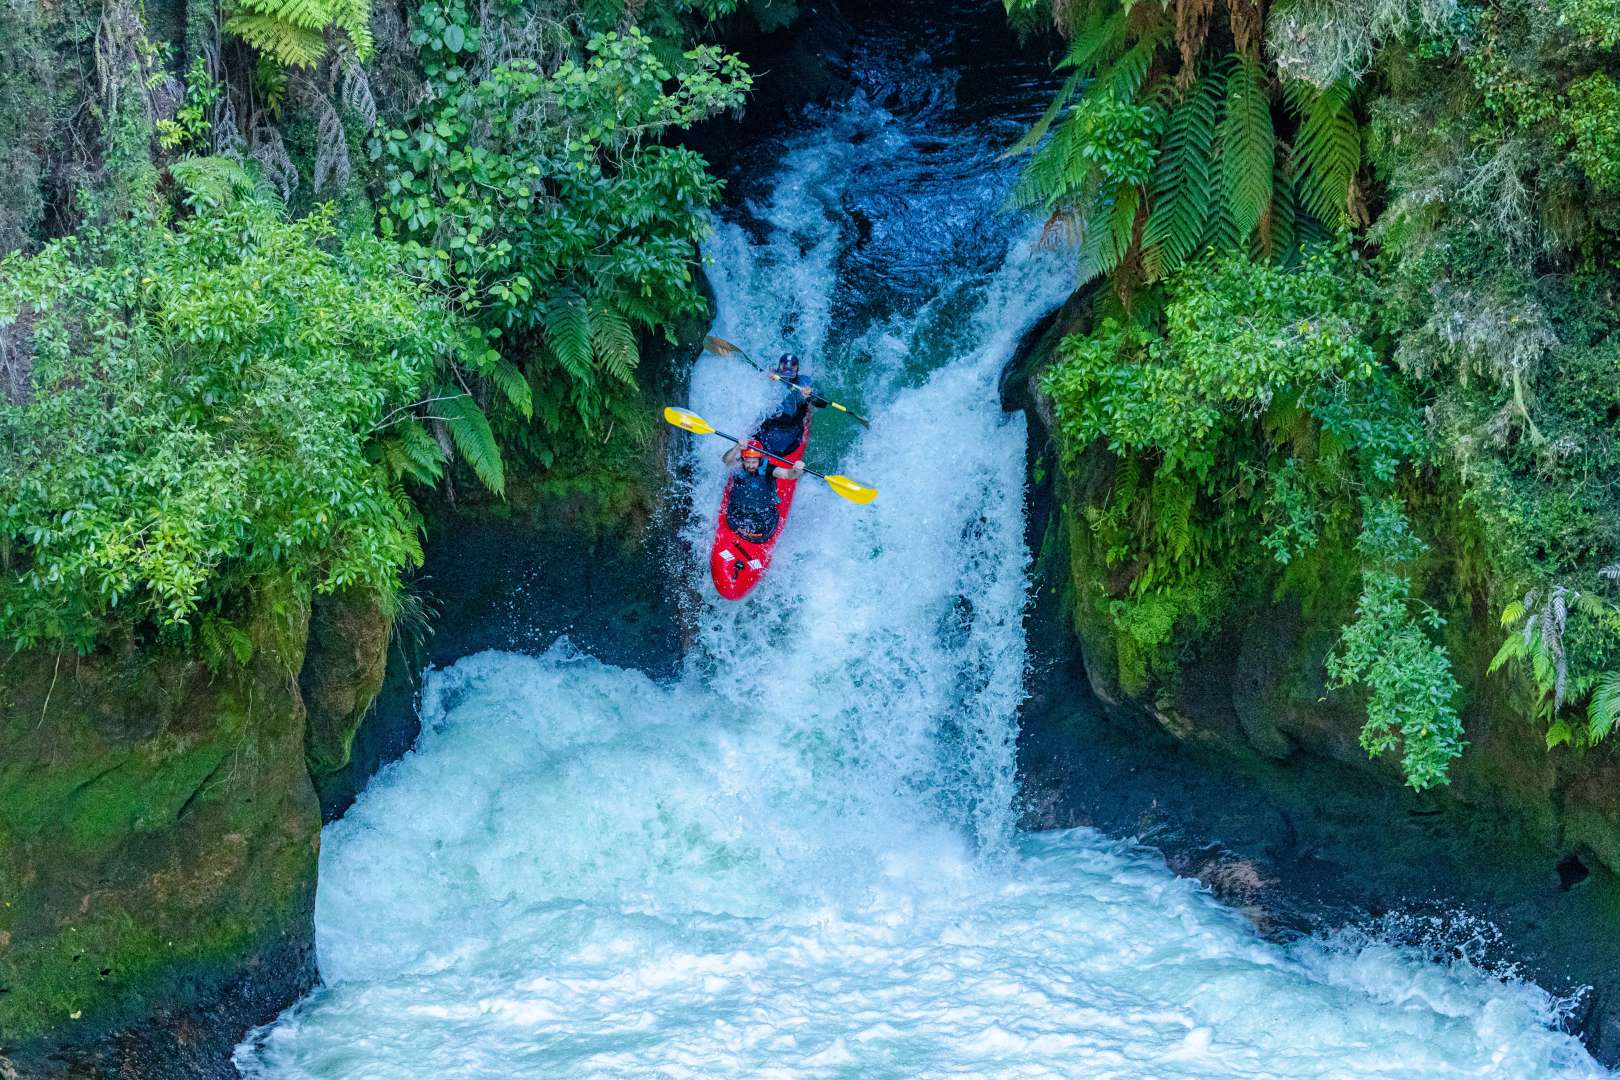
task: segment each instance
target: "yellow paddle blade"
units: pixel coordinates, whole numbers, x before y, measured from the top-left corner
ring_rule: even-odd
[[[738,351],[738,347],[732,343],[721,338],[713,336],[705,337],[704,345],[706,350],[718,356],[728,356]]]
[[[852,502],[863,505],[871,503],[877,496],[878,492],[875,488],[867,487],[856,482],[847,477],[839,475],[829,475],[824,478],[829,486],[839,495]]]
[[[665,407],[663,411],[664,417],[668,423],[696,434],[713,434],[716,429],[709,425],[703,418],[689,411],[672,407]]]

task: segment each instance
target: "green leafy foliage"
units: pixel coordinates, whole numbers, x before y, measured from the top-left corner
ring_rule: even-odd
[[[160,119],[155,123],[159,144],[163,149],[202,152],[208,148],[208,137],[212,124],[208,117],[209,109],[223,97],[223,87],[209,75],[204,57],[198,56],[193,61],[186,75],[184,98],[173,119]]]
[[[1595,690],[1620,663],[1620,624],[1610,614],[1604,570],[1620,559],[1620,338],[1613,303],[1620,205],[1613,145],[1620,102],[1607,49],[1618,25],[1612,4],[1573,1],[1546,5],[1506,3],[1485,8],[1446,48],[1396,51],[1387,62],[1396,76],[1376,110],[1368,148],[1389,202],[1372,229],[1382,244],[1379,266],[1401,369],[1427,396],[1430,437],[1463,483],[1463,499],[1484,532],[1483,572],[1508,632],[1491,670],[1523,674],[1527,715],[1545,730],[1549,745],[1585,745],[1609,734],[1611,697]]]
[[[1172,283],[1172,300],[1166,307],[1164,333],[1109,318],[1092,334],[1064,339],[1062,362],[1050,370],[1044,386],[1055,402],[1067,446],[1081,448],[1102,437],[1117,451],[1153,450],[1167,465],[1203,476],[1216,466],[1218,438],[1231,422],[1249,422],[1278,398],[1297,399],[1313,387],[1374,377],[1374,355],[1358,334],[1371,316],[1366,302],[1355,297],[1338,272],[1345,262],[1320,256],[1299,272],[1281,272],[1241,256],[1210,257],[1185,269]]]
[[[0,633],[21,647],[56,640],[87,649],[115,616],[166,634],[202,633],[204,650],[240,649],[224,618],[232,596],[264,575],[301,579],[324,591],[358,585],[388,590],[420,555],[415,512],[379,453],[376,427],[389,411],[410,406],[443,354],[458,347],[462,337],[440,305],[403,275],[404,252],[361,234],[338,240],[329,213],[289,223],[272,201],[250,197],[201,208],[173,224],[139,221],[0,262],[0,328],[27,328],[34,367],[26,401],[0,406],[0,442],[14,450],[0,461]]]
[[[1561,584],[1531,591],[1504,606],[1500,620],[1509,633],[1488,669],[1494,673],[1510,664],[1526,670],[1533,686],[1536,717],[1546,726],[1549,749],[1565,743],[1591,745],[1608,737],[1620,716],[1620,673],[1590,667],[1591,662],[1612,663],[1620,659],[1611,643],[1620,635],[1620,608],[1594,591],[1586,591]],[[1586,701],[1586,724],[1572,723],[1566,707]],[[1612,580],[1620,568],[1609,567],[1604,576]]]
[[[1361,733],[1361,745],[1372,756],[1401,749],[1403,771],[1410,786],[1421,791],[1446,781],[1449,763],[1461,754],[1465,744],[1462,724],[1455,706],[1459,691],[1446,651],[1424,631],[1437,631],[1445,622],[1432,608],[1412,598],[1412,579],[1404,568],[1425,553],[1426,545],[1412,533],[1401,504],[1393,498],[1363,498],[1361,534],[1355,545],[1363,559],[1362,588],[1353,622],[1345,627],[1338,648],[1326,661],[1330,676],[1339,686],[1358,685],[1367,691],[1367,722]]]
[[[1142,236],[1143,258],[1151,281],[1192,259],[1209,230],[1212,211],[1217,204],[1215,163],[1217,119],[1222,83],[1212,73],[1199,80],[1172,109],[1151,186],[1151,209]]]
[[[1599,191],[1610,193],[1620,191],[1620,88],[1607,73],[1595,72],[1569,86],[1570,112],[1566,119],[1572,142],[1572,159]]]
[[[494,435],[549,461],[553,442],[580,425],[599,436],[612,429],[633,398],[640,335],[703,307],[690,270],[708,226],[703,210],[720,191],[699,154],[656,142],[661,134],[740,104],[751,82],[739,59],[708,46],[687,50],[671,68],[657,42],[637,28],[599,33],[549,71],[522,55],[499,63],[474,79],[485,30],[463,0],[429,0],[418,7],[411,32],[427,77],[426,93],[401,126],[382,132],[370,144],[383,176],[382,232],[407,244],[415,272],[443,291],[476,325],[482,341],[469,352],[485,358],[480,370],[448,372],[443,385],[469,390],[461,399],[444,394],[453,444],[485,483],[499,490],[502,476]],[[507,419],[474,417],[490,400],[486,388],[509,407]]]

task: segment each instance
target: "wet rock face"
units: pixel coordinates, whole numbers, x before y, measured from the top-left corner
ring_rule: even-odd
[[[298,682],[307,712],[306,758],[311,775],[319,779],[348,765],[354,734],[383,686],[392,621],[374,594],[363,590],[352,590],[330,596],[316,597],[312,605],[309,642]]]
[[[204,1076],[224,1061],[240,1031],[269,1017],[313,983],[312,915],[320,819],[303,758],[305,714],[296,680],[308,625],[307,600],[279,594],[240,622],[254,643],[246,664],[227,657],[215,669],[174,649],[124,645],[85,658],[39,651],[15,654],[0,665],[0,1054],[20,1076]]]

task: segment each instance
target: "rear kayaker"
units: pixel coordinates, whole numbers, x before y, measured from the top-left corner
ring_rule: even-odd
[[[733,507],[733,496],[738,493],[739,476],[735,471],[730,475],[722,498],[710,563],[712,577],[719,595],[730,600],[740,600],[756,586],[769,566],[774,548],[785,527],[799,479],[774,476],[774,468],[772,479],[775,485],[774,520],[762,515],[760,506],[744,505],[741,497]],[[802,464],[811,428],[811,410],[805,409],[798,443],[780,454],[768,453],[766,468],[781,467],[792,469]],[[756,441],[749,446],[760,447]]]

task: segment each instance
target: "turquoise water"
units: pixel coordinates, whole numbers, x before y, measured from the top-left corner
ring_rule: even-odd
[[[1035,250],[1031,222],[979,228],[998,213],[996,182],[973,194],[916,180],[919,160],[953,138],[964,155],[983,133],[939,129],[939,111],[896,115],[858,96],[783,147],[771,186],[721,221],[707,250],[719,300],[715,331],[766,357],[787,337],[827,385],[846,390],[878,420],[869,433],[820,413],[809,463],[879,487],[879,501],[861,509],[818,489],[802,491],[770,576],[739,606],[712,598],[703,561],[722,478],[717,439],[690,444],[692,576],[701,594],[693,651],[682,677],[664,685],[558,646],[542,657],[485,652],[427,677],[421,740],[324,834],[316,929],[324,987],[244,1043],[236,1057],[244,1076],[333,1080],[410,1077],[1525,1077],[1602,1075],[1575,1040],[1555,1029],[1561,1004],[1533,986],[1425,963],[1393,946],[1350,938],[1277,947],[1151,854],[1086,830],[1027,835],[1016,830],[1014,747],[1024,665],[1023,422],[997,409],[994,381],[1022,333],[1070,292],[1064,257]],[[907,174],[895,221],[960,221],[909,246],[905,279],[883,282],[883,266],[850,225],[850,205],[881,189],[890,168]],[[690,406],[728,431],[745,427],[773,394],[734,362],[704,357],[694,371]],[[919,258],[935,260],[938,288],[910,290]],[[989,246],[953,242],[978,233],[1005,237]]]

